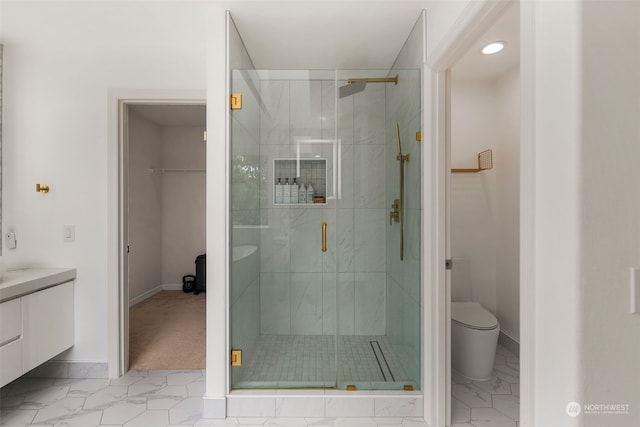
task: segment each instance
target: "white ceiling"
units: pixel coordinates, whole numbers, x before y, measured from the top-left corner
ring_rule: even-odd
[[[515,1],[485,34],[476,41],[473,46],[456,64],[452,70],[452,76],[457,79],[470,80],[495,80],[519,64],[520,51],[519,10],[519,4]],[[492,41],[503,41],[507,44],[502,51],[493,55],[482,55],[481,48]]]
[[[235,0],[218,2],[229,10],[256,68],[277,70],[314,69],[346,69],[350,70],[389,69],[393,63],[424,8],[428,6],[431,0],[417,1],[306,0],[290,1],[250,0]],[[515,1],[487,32],[453,68],[455,78],[494,80],[519,63],[519,6]],[[205,106],[189,105],[136,105],[129,108],[160,126],[204,126],[206,113]],[[502,40],[507,42],[507,47],[499,54],[487,56],[478,52],[488,41]]]
[[[394,61],[428,1],[337,1],[331,0],[317,1],[246,1],[234,0],[223,5],[229,10],[256,68],[263,69],[389,69]]]

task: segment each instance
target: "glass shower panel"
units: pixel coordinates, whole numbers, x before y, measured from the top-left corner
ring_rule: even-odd
[[[242,109],[232,110],[231,117],[231,211],[231,251],[230,294],[229,298],[231,322],[230,328],[232,349],[242,350],[243,355],[254,354],[260,334],[259,314],[260,304],[260,233],[262,225],[260,213],[260,188],[264,177],[260,165],[259,126],[259,98],[255,96],[255,89],[260,83],[254,70],[233,70],[232,75],[232,92],[243,94]],[[231,369],[231,381],[234,385],[242,381],[246,376],[246,364]]]
[[[338,388],[349,388],[377,390],[405,389],[406,385],[419,390],[420,259],[419,254],[420,220],[420,148],[415,136],[420,129],[420,91],[419,70],[348,70],[338,72],[337,96],[338,100],[338,138],[341,142],[341,196],[337,204],[338,248],[338,315]],[[405,165],[405,206],[401,216],[405,234],[406,255],[401,262],[399,245],[400,223],[390,218],[393,201],[400,198],[398,144],[395,132],[397,122],[403,142],[401,154],[410,156]],[[412,272],[402,276],[395,275],[394,270]],[[409,289],[418,292],[405,297]],[[415,303],[418,310],[412,305],[404,311],[405,305]],[[409,207],[419,209],[409,215]]]
[[[242,349],[243,367],[232,368],[232,388],[277,388],[336,387],[335,326],[335,274],[330,268],[335,265],[335,204],[337,180],[338,142],[335,138],[335,73],[315,71],[257,70],[257,78],[248,89],[251,102],[255,99],[256,111],[251,120],[257,120],[257,133],[252,135],[251,147],[257,147],[257,180],[257,193],[232,194],[232,200],[251,200],[251,219],[258,218],[257,233],[258,240],[257,299],[253,298],[251,305],[231,306],[232,328],[232,348]],[[248,348],[240,348],[235,341],[243,336],[234,332],[234,322],[250,324],[253,340]],[[243,282],[235,280],[247,272],[241,271],[231,279],[232,295],[242,292]],[[244,110],[246,93],[243,93],[243,108],[232,112],[232,133],[238,131],[235,118],[245,114]],[[247,81],[240,72],[233,74],[232,83],[233,91]],[[232,175],[232,191],[247,191],[236,187],[237,176]],[[232,134],[232,151],[235,155],[236,134]],[[233,244],[238,231],[234,228]],[[233,210],[232,215],[242,214]]]
[[[232,75],[232,91],[243,94],[242,109],[232,110],[231,139],[232,266],[231,271],[231,348],[242,351],[242,366],[232,368],[232,388],[282,388],[329,387],[367,389],[420,389],[420,272],[421,167],[420,144],[415,137],[420,128],[420,70],[379,71],[235,70]],[[391,215],[393,201],[400,198],[400,169],[398,146],[405,157],[405,184],[400,226]],[[400,259],[400,230],[404,230],[404,251]]]

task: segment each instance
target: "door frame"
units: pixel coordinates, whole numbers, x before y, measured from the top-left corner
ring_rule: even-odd
[[[127,172],[128,152],[128,106],[137,104],[178,105],[206,105],[206,92],[201,90],[145,89],[109,89],[108,94],[108,154],[108,179],[107,205],[108,209],[107,245],[108,319],[108,378],[118,378],[128,371],[129,345],[128,341],[129,323],[128,313],[129,305],[128,260],[126,248],[127,244],[128,218],[127,192],[128,180]]]
[[[425,341],[432,354],[427,353],[427,367],[425,387],[425,419],[430,426],[444,427],[450,424],[451,397],[450,356],[450,276],[445,269],[445,260],[449,257],[450,167],[450,69],[471,47],[474,43],[515,0],[502,1],[480,0],[470,2],[454,25],[427,59],[425,69],[429,93],[426,127],[431,143],[426,158],[429,171],[424,175],[427,181],[426,192],[432,205],[425,211],[425,263],[428,281],[425,291],[425,309],[429,310],[425,317]],[[533,126],[534,121],[533,100],[533,69],[534,2],[520,2],[521,62],[521,109],[520,256],[520,336],[521,343],[520,362],[520,426],[534,426],[533,402],[534,368],[535,285],[533,268],[535,261],[534,242],[535,184],[533,172],[535,168]]]

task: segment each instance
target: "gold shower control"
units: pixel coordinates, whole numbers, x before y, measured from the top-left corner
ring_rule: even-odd
[[[400,201],[399,199],[395,199],[393,204],[391,205],[392,209],[390,213],[390,225],[392,225],[393,221],[398,222],[400,221]]]
[[[242,364],[242,350],[232,350],[231,353],[231,366],[241,366]]]

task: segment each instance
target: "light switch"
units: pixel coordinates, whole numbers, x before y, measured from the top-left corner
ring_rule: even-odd
[[[16,249],[17,245],[17,239],[14,231],[10,230],[5,234],[5,236],[6,244],[8,249]]]
[[[640,313],[640,268],[631,268],[631,272],[630,291],[630,310],[632,314]]]
[[[73,225],[64,225],[63,228],[63,233],[64,241],[67,242],[71,242],[75,241],[75,226]]]

